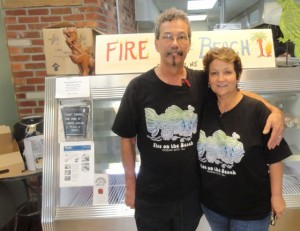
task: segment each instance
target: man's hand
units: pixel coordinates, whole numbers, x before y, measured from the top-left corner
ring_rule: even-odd
[[[121,149],[122,163],[124,168],[125,174],[125,186],[126,184],[125,193],[125,204],[131,208],[133,209],[135,206],[135,198],[136,182],[135,165],[136,155],[135,150],[135,146],[136,138],[134,137],[132,138],[121,138]]]
[[[269,140],[267,145],[269,149],[273,149],[280,144],[281,141],[284,135],[284,114],[281,110],[277,109],[278,110],[273,110],[271,114],[270,114],[268,118],[265,126],[263,132],[263,134],[268,134],[272,128],[272,132]]]
[[[245,91],[241,91],[243,94],[253,98],[259,100],[265,104],[271,112],[270,116],[268,118],[265,126],[263,132],[263,134],[268,134],[272,128],[272,131],[271,136],[267,144],[269,149],[273,149],[280,144],[284,134],[284,113],[276,107],[271,104],[266,100],[259,95],[256,94],[251,92]]]
[[[125,193],[125,204],[132,209],[136,208],[135,207],[135,182],[130,184],[128,183],[127,182]]]

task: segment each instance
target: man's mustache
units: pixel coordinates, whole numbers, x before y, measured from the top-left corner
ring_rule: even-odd
[[[175,53],[180,56],[183,56],[183,51],[181,50],[172,50],[167,52],[166,51],[166,56],[174,55],[172,54]]]

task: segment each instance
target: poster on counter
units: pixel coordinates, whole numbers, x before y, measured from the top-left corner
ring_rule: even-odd
[[[66,142],[60,144],[60,187],[69,187],[86,186],[90,186],[94,185],[94,141],[86,141],[84,142]]]
[[[208,31],[192,31],[191,48],[185,60],[185,66],[194,69],[203,69],[202,61],[204,56],[209,49],[215,47],[231,47],[238,53],[242,60],[243,68],[259,68],[276,67],[273,38],[271,29],[248,29],[244,30],[230,30]],[[95,57],[96,65],[95,70],[96,74],[135,73],[142,73],[158,65],[160,61],[160,57],[155,48],[155,40],[154,33],[141,33],[137,34],[127,34],[105,35],[100,35],[96,36],[96,51]]]

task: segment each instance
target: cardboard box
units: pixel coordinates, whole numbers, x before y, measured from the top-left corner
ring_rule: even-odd
[[[73,63],[70,57],[72,52],[66,42],[66,38],[64,34],[63,35],[63,30],[68,27],[76,27],[72,24],[67,22],[62,22],[43,29],[44,50],[46,59],[46,66],[47,74],[56,76],[61,75],[76,75],[81,74],[77,64]],[[95,36],[103,33],[99,31],[91,28],[77,28],[78,42],[85,48],[91,49],[93,54],[95,54]]]
[[[11,132],[9,126],[1,125],[0,126],[0,153],[7,153],[11,151],[12,149],[12,142],[13,140]]]
[[[12,135],[9,127],[1,124],[0,129],[0,178],[7,177],[15,176],[22,173],[25,169],[24,161],[23,160],[17,143],[12,137]]]

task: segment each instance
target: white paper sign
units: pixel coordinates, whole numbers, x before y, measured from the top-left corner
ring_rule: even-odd
[[[87,77],[82,76],[84,77],[74,77],[60,78],[56,78],[56,91],[55,98],[83,98],[90,97],[90,79]]]
[[[95,205],[104,204],[108,204],[109,183],[109,179],[108,174],[96,174],[94,175],[94,179],[93,198],[93,204]]]
[[[60,187],[65,187],[86,186],[90,186],[94,185],[94,142],[90,141],[86,141],[82,142],[66,142],[60,144]]]
[[[28,170],[33,171],[42,170],[43,166],[43,154],[44,136],[42,135],[37,135],[39,136],[34,136],[26,138],[23,140],[24,144],[24,152],[23,154],[25,157]]]
[[[244,68],[263,68],[276,66],[275,59],[272,33],[271,29],[251,29],[247,30],[233,30],[211,31],[198,31],[192,32],[191,47],[185,61],[185,66],[194,69],[203,69],[202,60],[207,51],[211,48],[216,47],[230,47],[239,53]],[[139,73],[144,72],[158,65],[160,60],[159,55],[155,48],[154,41],[154,33],[145,33],[143,34],[129,34],[107,35],[102,35],[96,36],[96,74],[132,73]]]

